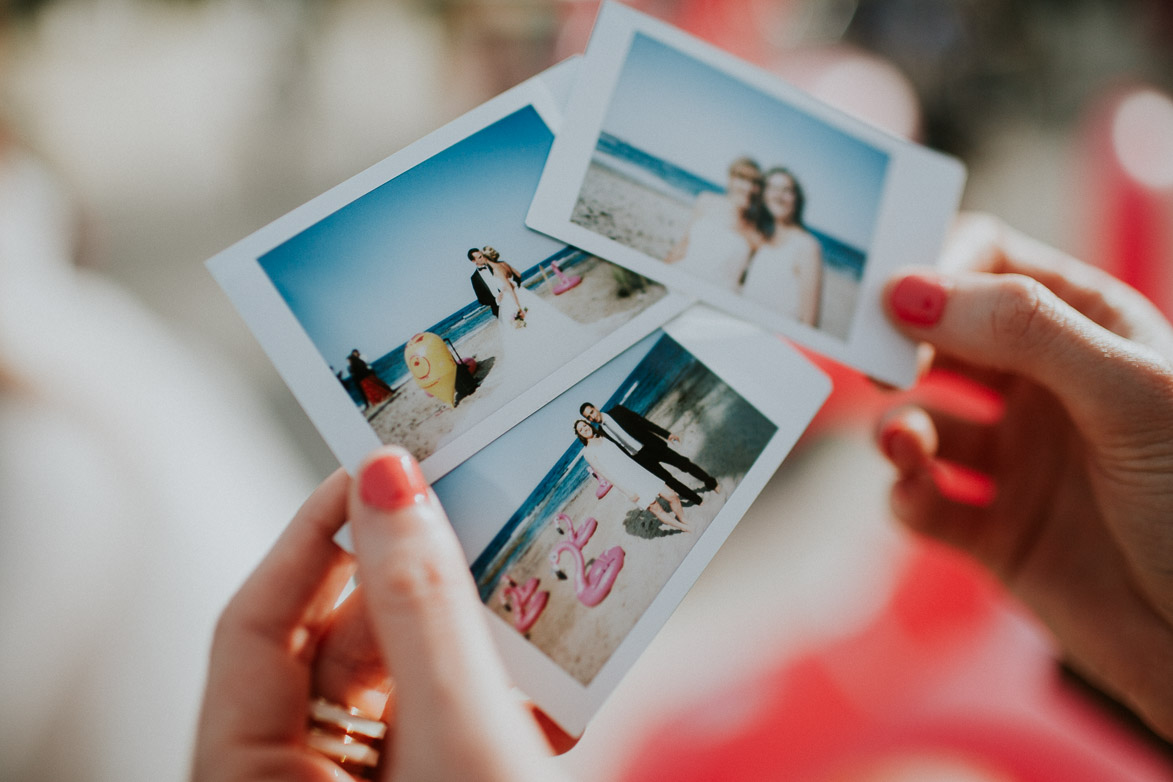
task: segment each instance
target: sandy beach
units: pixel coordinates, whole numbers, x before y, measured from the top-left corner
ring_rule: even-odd
[[[652,189],[617,171],[593,160],[587,171],[571,218],[572,222],[633,248],[652,258],[663,259],[669,251],[686,233],[692,205]],[[853,274],[824,261],[824,279],[820,309],[819,329],[844,340],[848,337],[858,295],[859,282]]]
[[[582,276],[582,283],[558,296],[553,293],[554,276],[531,290],[582,328],[560,344],[560,352],[533,356],[505,356],[499,324],[493,322],[455,342],[455,349],[462,358],[475,358],[478,364],[476,377],[480,385],[475,393],[459,401],[455,409],[428,395],[413,382],[401,383],[390,401],[368,412],[367,419],[382,443],[400,443],[421,461],[495,411],[537,380],[548,375],[589,345],[618,328],[665,295],[665,289],[657,284],[647,284],[636,290],[630,289],[631,273],[593,257],[568,269],[566,273]]]
[[[692,531],[664,530],[651,513],[636,506],[614,488],[600,500],[595,495],[597,483],[590,479],[560,508],[552,511],[541,531],[507,571],[518,584],[533,576],[541,579],[538,589],[550,591],[547,607],[526,637],[577,680],[587,685],[613,653],[730,497],[772,432],[760,414],[714,375],[713,381],[684,390],[674,390],[650,410],[647,417],[681,437],[681,442],[673,446],[719,480],[719,491],[702,493],[702,504],[684,508],[685,520]],[[569,556],[562,557],[562,566],[571,579],[558,580],[548,559],[552,548],[564,539],[551,523],[559,511],[567,514],[577,525],[593,515],[598,521],[598,529],[582,551],[588,563],[606,549],[621,545],[626,559],[610,593],[598,606],[587,607],[576,598],[573,580],[574,567]],[[501,594],[505,579],[500,579],[486,603],[511,626],[513,615],[502,607]],[[677,473],[686,484],[697,488],[697,479]]]

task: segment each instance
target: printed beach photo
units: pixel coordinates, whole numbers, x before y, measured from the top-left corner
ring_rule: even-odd
[[[778,426],[674,337],[659,330],[565,392],[434,485],[445,505],[469,556],[482,600],[495,615],[584,687],[592,682],[709,528],[777,432]],[[806,401],[795,405],[797,413],[806,415]]]
[[[850,334],[888,170],[888,154],[662,41],[637,31],[625,56],[570,221],[724,290],[731,291],[771,311],[845,341]]]
[[[555,134],[537,110],[527,105],[489,123],[330,213],[258,257],[257,262],[345,393],[381,442],[402,444],[422,461],[665,297],[664,286],[526,228],[523,222]]]

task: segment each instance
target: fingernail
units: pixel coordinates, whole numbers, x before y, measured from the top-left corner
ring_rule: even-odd
[[[932,477],[940,493],[947,498],[956,502],[982,508],[988,507],[995,501],[997,494],[996,482],[990,476],[959,464],[942,460],[933,463]]]
[[[908,475],[923,468],[925,457],[918,448],[915,437],[909,433],[895,421],[884,427],[879,434],[879,446],[882,453],[901,475]]]
[[[882,454],[891,461],[894,456],[894,442],[898,434],[898,428],[895,424],[891,423],[884,426],[879,433],[879,446]]]
[[[911,325],[924,327],[936,324],[942,316],[947,297],[947,290],[944,284],[936,278],[919,275],[909,275],[900,280],[890,292],[889,301],[893,313],[901,320]]]
[[[360,497],[364,504],[385,511],[391,511],[426,502],[428,498],[428,485],[416,460],[408,453],[389,453],[371,460],[363,470],[359,480]]]

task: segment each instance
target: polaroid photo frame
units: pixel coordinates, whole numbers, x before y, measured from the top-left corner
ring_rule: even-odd
[[[570,61],[511,89],[265,227],[208,261],[208,266],[340,462],[353,472],[364,455],[383,442],[403,443],[420,461],[426,478],[436,479],[585,375],[596,369],[688,306],[690,298],[525,227],[524,220],[561,115],[551,88],[565,96],[576,64]]]
[[[965,176],[961,162],[885,133],[824,104],[766,72],[659,21],[613,2],[602,6],[562,125],[527,218],[528,225],[779,333],[890,384],[908,387],[915,379],[916,347],[889,324],[882,313],[880,291],[890,273],[907,264],[934,264],[959,203]]]
[[[830,380],[785,342],[753,325],[698,304],[577,383],[434,484],[467,555],[499,647],[516,684],[568,732],[577,735],[656,634],[796,442],[831,391]]]

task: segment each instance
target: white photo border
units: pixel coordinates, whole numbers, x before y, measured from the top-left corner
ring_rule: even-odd
[[[830,379],[795,349],[761,328],[698,303],[661,328],[774,424],[778,428],[726,502],[589,685],[582,684],[486,606],[491,630],[508,670],[518,686],[570,735],[581,735],[589,721],[654,638],[801,436],[832,390]],[[768,375],[754,369],[763,365],[773,368]],[[779,392],[778,378],[785,378],[784,391]]]
[[[530,227],[626,267],[638,273],[784,335],[809,348],[854,367],[877,379],[905,388],[913,383],[916,375],[916,345],[888,323],[881,306],[880,292],[888,276],[904,265],[935,265],[947,230],[958,208],[966,174],[960,161],[886,133],[821,102],[768,73],[660,21],[615,2],[606,2],[601,8],[560,133],[555,140],[526,221]],[[772,311],[732,291],[724,290],[628,246],[574,223],[570,219],[632,42],[637,34],[647,36],[786,104],[791,105],[847,135],[886,153],[890,157],[873,235],[869,246],[850,332],[846,341]]]
[[[483,129],[530,105],[550,129],[556,133],[562,116],[551,88],[564,95],[579,59],[563,62],[494,98],[271,223],[209,260],[207,265],[331,450],[347,470],[354,474],[364,456],[381,444],[378,436],[355,405],[258,261],[264,254],[389,181]],[[429,481],[436,480],[544,404],[685,309],[692,302],[688,296],[668,290],[665,296],[574,358],[421,461],[422,470]]]

